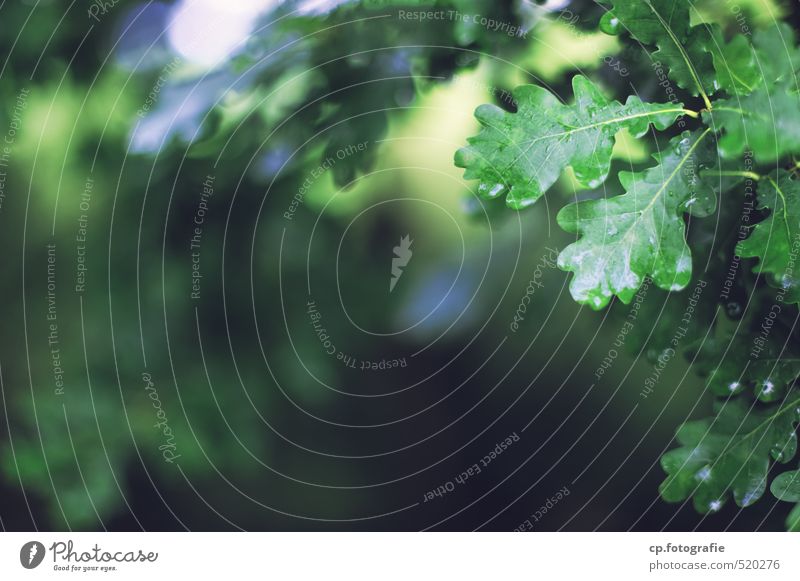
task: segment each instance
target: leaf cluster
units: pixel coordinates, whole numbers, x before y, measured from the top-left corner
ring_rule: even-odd
[[[800,401],[795,383],[800,374],[795,324],[800,302],[800,162],[800,92],[796,73],[800,65],[800,50],[793,29],[784,23],[730,36],[717,24],[704,21],[692,3],[679,0],[606,0],[597,27],[639,48],[657,71],[664,70],[663,94],[681,97],[649,103],[637,94],[614,100],[590,79],[577,74],[572,80],[572,99],[567,103],[547,88],[528,84],[515,89],[515,112],[484,104],[475,113],[481,128],[455,155],[455,164],[465,169],[464,178],[478,180],[477,195],[485,199],[505,198],[506,205],[517,210],[536,204],[568,169],[578,187],[594,190],[560,209],[556,218],[561,228],[576,238],[559,253],[558,266],[571,274],[570,292],[577,302],[600,310],[616,299],[629,304],[648,280],[668,293],[686,289],[697,277],[697,253],[709,253],[701,275],[718,283],[730,273],[731,284],[724,289],[726,315],[737,324],[728,326],[709,306],[707,327],[685,338],[695,367],[717,399],[712,417],[684,424],[677,432],[678,447],[664,455],[661,464],[668,476],[659,490],[666,501],[681,502],[691,498],[698,512],[717,512],[731,497],[741,508],[751,505],[766,492],[771,463],[785,464],[796,456]],[[638,171],[614,171],[612,151],[621,130],[652,145],[654,162]],[[800,470],[780,474],[772,483],[772,493],[782,501],[800,502]],[[676,326],[672,313],[653,321],[656,343],[674,334]],[[787,518],[787,527],[800,530],[800,507]],[[616,191],[608,177],[614,173],[622,191]]]

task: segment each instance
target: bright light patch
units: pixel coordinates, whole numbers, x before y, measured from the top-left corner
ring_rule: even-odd
[[[299,5],[298,10],[300,13],[307,14],[324,14],[329,12],[341,5],[349,2],[352,0],[306,0]]]
[[[251,33],[257,18],[263,13],[278,5],[281,0],[181,0],[174,10],[168,32],[169,41],[176,52],[189,61],[204,66],[211,67],[219,64],[231,55]]]

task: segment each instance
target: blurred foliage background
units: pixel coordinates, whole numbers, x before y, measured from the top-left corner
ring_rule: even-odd
[[[710,518],[658,500],[659,456],[669,445],[676,425],[694,414],[704,390],[683,361],[673,360],[651,398],[638,397],[658,349],[646,341],[657,315],[680,309],[685,297],[648,290],[637,331],[601,381],[595,376],[630,309],[620,304],[601,314],[580,309],[568,296],[566,274],[542,265],[551,248],[569,243],[546,202],[519,214],[478,200],[452,163],[453,153],[475,129],[473,108],[486,101],[513,110],[512,87],[534,81],[569,99],[569,78],[579,70],[599,80],[607,94],[662,98],[657,81],[648,55],[596,30],[603,6],[589,1],[466,0],[428,1],[125,1],[72,4],[19,0],[0,3],[0,138],[5,138],[0,212],[3,264],[0,342],[3,529],[470,529],[513,530],[566,485],[571,493],[536,524],[536,529],[781,529],[782,516],[767,499],[742,514],[733,506]],[[423,502],[426,493],[463,472],[514,431],[521,438],[478,476],[435,501]],[[740,0],[738,4],[754,27],[784,17],[798,22],[795,2]],[[614,155],[620,169],[646,167],[652,149],[622,137]],[[408,234],[415,252],[394,292],[388,293],[393,247]],[[735,28],[737,16],[720,2],[698,2],[698,16]],[[399,17],[430,9],[480,16],[506,29],[457,18],[423,21]],[[311,300],[342,360],[328,353],[308,313]],[[509,326],[538,267],[538,285],[517,331]],[[347,366],[347,355],[361,362],[404,361],[388,371]],[[567,200],[586,195],[566,176],[556,192]]]

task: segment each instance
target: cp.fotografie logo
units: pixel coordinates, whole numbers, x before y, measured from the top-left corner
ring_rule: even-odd
[[[23,567],[27,569],[33,569],[40,565],[45,556],[45,548],[43,544],[37,541],[30,541],[23,545],[20,551],[20,561]]]
[[[399,245],[393,248],[394,256],[392,260],[391,279],[390,278],[389,292],[392,292],[403,273],[403,269],[407,266],[412,257],[413,253],[410,248],[413,242],[408,234],[400,239]]]

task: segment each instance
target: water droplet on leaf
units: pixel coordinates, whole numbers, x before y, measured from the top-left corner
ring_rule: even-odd
[[[734,301],[728,301],[725,306],[728,317],[732,319],[737,320],[741,318],[743,311],[743,307],[740,302]]]
[[[600,30],[605,33],[611,35],[618,35],[621,28],[621,24],[618,18],[610,11],[604,14],[601,18],[599,25]]]

